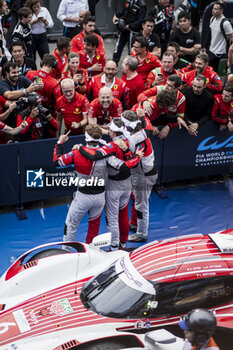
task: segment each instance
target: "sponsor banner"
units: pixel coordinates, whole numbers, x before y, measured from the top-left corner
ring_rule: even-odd
[[[233,173],[233,136],[227,131],[220,132],[218,125],[210,121],[198,129],[198,136],[196,137],[189,135],[185,129],[180,130],[177,128],[171,130],[164,142],[164,148],[162,170],[162,181],[164,182],[182,179],[192,179],[212,175]]]

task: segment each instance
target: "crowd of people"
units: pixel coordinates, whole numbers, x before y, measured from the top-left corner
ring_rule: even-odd
[[[86,210],[89,214],[88,244],[98,233],[101,213],[104,205],[109,229],[113,234],[111,250],[125,247],[127,241],[146,241],[148,233],[149,197],[157,176],[157,169],[150,137],[166,138],[172,128],[185,128],[191,136],[198,136],[198,128],[211,119],[219,125],[219,129],[233,131],[233,32],[231,24],[223,14],[225,3],[220,1],[214,2],[210,22],[210,34],[205,47],[201,47],[201,38],[196,17],[191,5],[187,2],[176,14],[169,0],[157,0],[152,8],[148,8],[143,0],[127,0],[120,10],[112,18],[119,31],[117,43],[111,59],[107,61],[103,38],[96,25],[94,14],[96,1],[75,1],[61,0],[56,17],[63,23],[63,35],[57,41],[55,50],[50,53],[46,31],[54,25],[53,19],[48,10],[42,6],[42,0],[12,1],[0,0],[1,23],[0,28],[1,73],[0,88],[0,143],[28,141],[59,137],[54,153],[54,162],[62,166],[74,163],[77,174],[86,181],[90,176],[106,176],[108,167],[108,196],[104,197],[105,187],[101,185],[93,190],[87,185],[78,191],[67,216],[63,240],[73,240],[80,221]],[[85,135],[87,146],[76,148],[66,155],[62,155],[62,144],[67,141],[69,135]],[[130,192],[121,190],[130,188],[129,181],[131,177],[134,203],[129,227],[137,232],[129,237],[128,208]],[[226,57],[229,75],[223,78],[218,75],[219,61]],[[112,141],[97,150],[102,135],[109,135]],[[125,44],[128,44],[128,55],[121,58]],[[36,65],[36,54],[41,58],[40,70]]]
[[[118,39],[111,59],[107,60],[104,42],[95,20],[95,6],[98,0],[61,0],[56,16],[63,26],[63,35],[57,41],[55,50],[50,53],[46,30],[54,27],[54,20],[46,7],[42,6],[42,0],[0,0],[0,144],[58,137],[53,156],[54,163],[60,166],[74,164],[79,180],[78,188],[66,219],[63,241],[74,241],[77,229],[84,214],[88,212],[88,230],[86,242],[90,244],[99,231],[101,214],[104,208],[109,231],[112,232],[111,251],[125,248],[127,241],[145,242],[148,236],[149,214],[149,196],[158,176],[154,152],[151,142],[152,137],[166,138],[172,128],[185,128],[191,136],[197,136],[199,128],[210,119],[217,123],[220,131],[226,129],[233,133],[233,32],[231,23],[224,17],[225,2],[215,1],[212,5],[212,16],[209,23],[209,36],[204,40],[205,46],[201,46],[200,23],[201,10],[209,1],[183,1],[176,12],[170,0],[155,0],[153,8],[147,8],[145,0],[126,0],[118,12],[114,14],[113,23],[118,27]],[[210,315],[204,315],[211,325],[211,331],[198,342],[191,332],[190,343],[196,350],[210,342],[213,349],[217,348],[210,338],[215,324]],[[75,145],[70,153],[63,154],[63,145],[71,135],[85,135],[86,145]],[[186,331],[192,331],[196,321],[196,314],[190,314],[180,326]],[[222,58],[227,60],[228,74],[224,77],[219,77],[218,68]],[[128,206],[130,194],[133,200],[130,224],[128,217]],[[128,47],[128,55],[121,58],[126,43]],[[111,142],[107,143],[102,139],[102,135],[109,135]],[[39,70],[36,64],[37,53],[41,61]],[[136,232],[129,236],[130,229]]]
[[[63,24],[63,36],[58,39],[55,50],[50,53],[46,31],[55,24],[47,8],[43,7],[41,0],[13,1],[0,0],[1,24],[0,28],[1,70],[0,91],[2,115],[0,114],[1,128],[0,143],[30,140],[59,136],[64,129],[72,135],[83,134],[87,124],[97,124],[103,126],[104,133],[108,132],[108,124],[115,118],[119,118],[123,111],[132,110],[140,116],[147,116],[152,125],[153,134],[161,138],[166,138],[171,129],[178,126],[186,128],[189,134],[196,136],[200,126],[211,119],[219,124],[220,130],[227,129],[232,132],[233,77],[232,72],[233,63],[232,26],[223,14],[225,3],[220,1],[213,3],[209,38],[205,39],[206,46],[201,48],[201,37],[197,22],[193,15],[192,6],[184,5],[178,15],[169,0],[158,0],[152,8],[148,8],[143,0],[127,1],[113,17],[113,21],[119,29],[118,39],[111,60],[107,60],[103,39],[96,25],[94,14],[97,1],[74,1],[62,0],[58,8],[57,17]],[[224,56],[227,60],[229,77],[220,78],[218,71],[219,62]],[[17,128],[25,118],[24,128],[14,137],[7,130]],[[121,59],[122,52],[127,43],[129,55]],[[41,68],[37,70],[36,59],[37,52],[41,60]],[[37,106],[43,106],[47,111],[43,110]],[[17,20],[14,19],[17,8]],[[164,91],[174,92],[168,95]],[[110,89],[102,90],[103,86]]]

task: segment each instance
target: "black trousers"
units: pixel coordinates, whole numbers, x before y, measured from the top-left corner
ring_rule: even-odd
[[[219,62],[221,58],[226,57],[226,55],[225,54],[219,55],[217,56],[212,53],[213,52],[208,51],[209,59],[209,66],[211,66],[214,70],[214,71],[218,73],[218,68]]]
[[[120,60],[122,52],[126,44],[128,44],[128,53],[130,54],[131,49],[131,45],[132,39],[134,33],[130,31],[125,29],[124,31],[119,34],[118,38],[114,52],[113,57],[113,61],[115,61],[118,65],[118,63]]]
[[[41,33],[43,34],[32,34],[32,45],[34,57],[35,60],[36,56],[36,51],[38,51],[40,58],[41,59],[42,59],[45,53],[49,53],[49,47],[48,43],[47,34],[45,33]]]
[[[63,27],[63,35],[64,37],[68,37],[72,39],[74,37],[75,33],[75,27]]]

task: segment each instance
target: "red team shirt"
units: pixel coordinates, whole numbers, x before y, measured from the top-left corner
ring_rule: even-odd
[[[113,118],[120,117],[123,111],[122,103],[117,99],[113,97],[113,100],[108,110],[107,111],[103,109],[98,99],[93,100],[90,104],[89,109],[88,117],[91,118],[96,118],[97,120],[97,124],[101,125],[108,124]]]
[[[60,79],[63,71],[65,68],[68,61],[66,53],[62,58],[58,53],[56,48],[52,53],[52,54],[56,59],[58,63],[58,65],[57,69],[54,69],[52,73],[52,76],[56,79]]]
[[[79,128],[77,129],[71,128],[72,121],[73,122],[81,122],[83,119],[83,113],[88,113],[89,103],[88,99],[84,96],[75,92],[74,99],[70,102],[68,102],[64,95],[58,98],[56,103],[57,111],[58,112],[62,114],[66,128],[67,130],[71,130],[71,135],[78,135],[83,134],[83,128]]]
[[[1,121],[0,122],[0,130],[4,130],[6,126],[6,124]]]
[[[204,75],[206,78],[206,89],[210,91],[213,94],[221,93],[222,91],[223,85],[221,80],[218,74],[212,70],[207,67],[206,67],[205,71],[201,74]],[[195,69],[187,73],[185,73],[183,78],[188,85],[190,86],[196,75],[197,74]]]
[[[192,64],[194,63],[190,63],[190,64],[180,70],[183,74],[191,71],[195,69],[194,65]],[[213,71],[213,68],[210,66],[206,66],[206,70],[209,71]]]
[[[43,105],[47,107],[48,108],[51,106],[55,106],[56,100],[57,98],[61,96],[61,90],[58,81],[49,74],[41,70],[37,71],[29,71],[26,76],[29,80],[33,81],[33,76],[37,76],[43,80],[44,85],[43,89],[37,91],[39,95],[41,95],[43,99]]]
[[[140,74],[146,86],[146,81],[149,74],[154,68],[161,67],[161,63],[159,59],[148,51],[146,56],[144,60],[138,63],[138,67],[137,70],[138,74]],[[137,57],[134,52],[130,55],[132,55],[137,58]]]
[[[97,63],[102,65],[102,67],[101,72],[99,71],[91,72],[92,77],[93,76],[102,73],[106,63],[106,55],[102,52],[98,50],[97,49],[95,55],[91,58],[86,54],[85,50],[83,50],[79,52],[80,60],[80,67],[86,69],[90,68],[91,67],[95,64]]]
[[[30,141],[41,139],[43,134],[43,129],[40,118],[37,117],[33,118],[30,115],[26,120],[28,124],[20,133],[22,134],[26,134],[29,129],[30,134],[29,134],[28,138],[30,138]],[[56,131],[59,129],[58,124],[54,117],[52,120],[48,122],[47,127],[48,136],[52,138],[56,137]],[[20,116],[22,115],[17,115],[17,127],[20,126],[24,119]]]
[[[124,81],[125,82],[128,89],[128,98],[129,100],[128,105],[128,109],[131,109],[137,102],[137,98],[139,94],[145,90],[145,86],[144,82],[142,78],[139,74],[133,78],[128,80],[124,74],[122,77],[122,81]]]
[[[4,111],[5,104],[7,100],[2,96],[0,96],[0,113],[1,115]],[[5,144],[7,141],[7,137],[5,133],[4,132],[0,132],[0,144]],[[0,123],[0,130],[3,130],[5,127],[5,123],[1,122]]]
[[[230,118],[232,123],[233,119],[233,99],[227,103],[223,101],[222,96],[222,94],[219,94],[214,96],[214,103],[211,115],[212,119],[213,120],[218,123],[227,125],[226,124],[228,123],[228,118]]]
[[[83,75],[85,80],[84,85],[85,83],[86,91],[85,89],[83,93],[82,87],[77,84],[75,88],[77,92],[82,94],[85,95],[87,94],[89,86],[89,81],[88,74],[86,69],[83,69]],[[73,79],[74,73],[73,75],[72,71],[69,72],[70,74],[69,76],[68,72],[69,71],[64,71],[61,78],[62,80],[68,78]]]
[[[146,100],[150,97],[156,96],[158,93],[166,89],[165,88],[164,86],[155,86],[151,88],[142,92],[138,97],[137,100],[138,102],[142,102]]]
[[[173,74],[175,74],[183,78],[183,74],[177,70],[175,69],[173,69],[173,71],[169,73],[164,71],[165,70],[161,67],[160,67],[151,71],[148,76],[147,81],[147,86],[148,88],[152,87],[152,85],[155,79],[158,75],[158,74],[162,74],[163,76],[163,80],[161,84],[158,85],[165,85],[166,82],[168,77]]]
[[[72,46],[70,52],[74,52],[78,53],[80,51],[84,50],[84,38],[83,29],[80,33],[72,38],[71,43]],[[103,40],[101,36],[95,33],[92,34],[96,36],[97,36],[99,41],[99,44],[97,48],[98,50],[103,52],[105,55],[105,51],[104,44]]]
[[[155,100],[155,91],[157,95],[158,89],[159,88],[155,87],[146,91],[138,97],[139,102],[144,102],[142,101],[148,100],[153,106],[153,111],[151,115],[149,117],[150,121],[155,125],[159,125],[162,124],[162,117],[158,120],[157,120],[159,116],[163,113],[168,113],[175,116],[182,118],[184,118],[185,106],[185,96],[178,90],[177,89],[176,96],[176,105],[173,105],[166,108],[160,109],[159,108]],[[173,122],[175,123],[168,123],[168,125],[172,128],[176,127],[177,126],[177,122]],[[134,106],[133,110],[135,111],[139,107],[139,103]]]
[[[120,101],[122,97],[123,98],[127,106],[129,101],[128,94],[128,90],[130,90],[126,87],[126,83],[124,82],[120,79],[116,77],[114,77],[113,81],[110,87],[113,93],[113,97],[119,99]],[[98,98],[100,88],[107,86],[106,85],[105,75],[100,75],[102,76],[97,76],[92,78],[90,82],[89,89],[89,94],[90,92],[93,99]]]

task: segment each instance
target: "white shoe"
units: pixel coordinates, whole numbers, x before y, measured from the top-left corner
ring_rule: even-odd
[[[136,233],[134,234],[133,234],[128,237],[128,241],[133,242],[146,242],[147,240],[147,236],[139,235]]]

